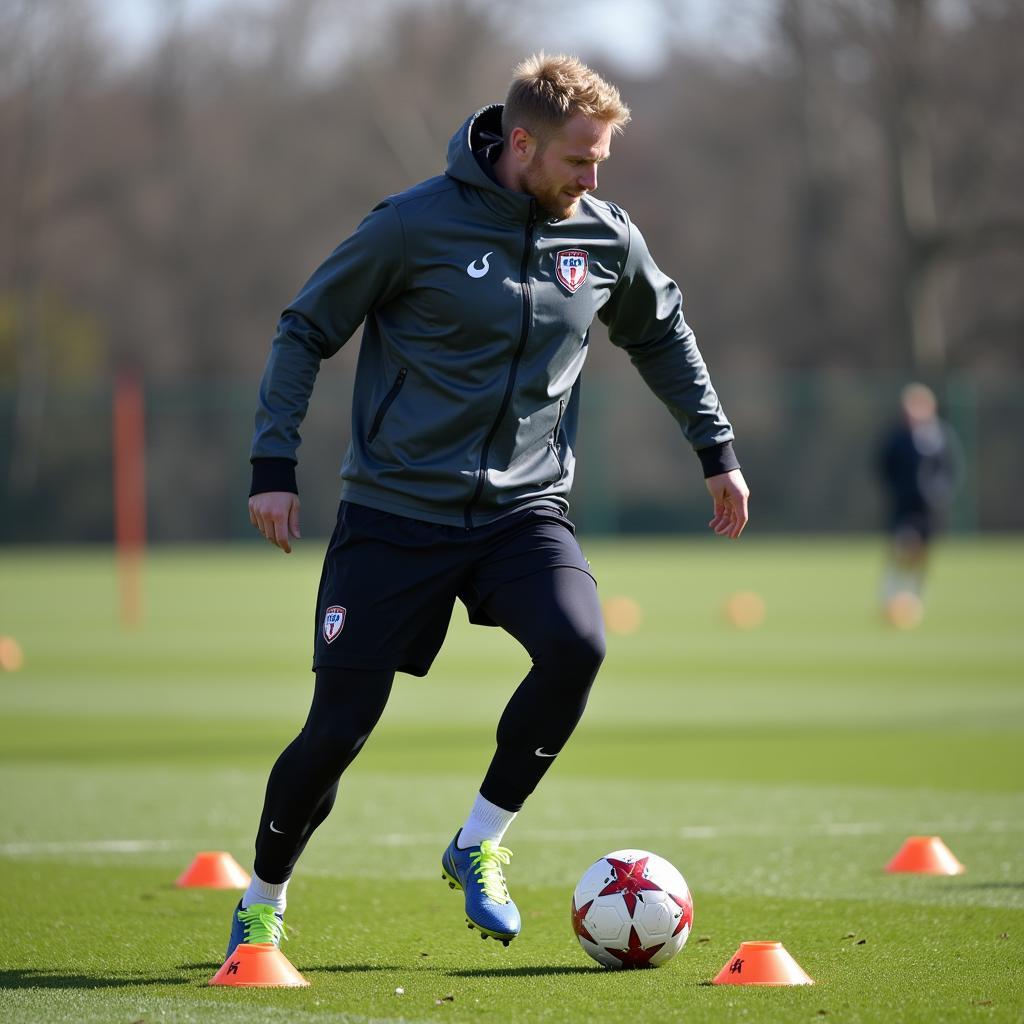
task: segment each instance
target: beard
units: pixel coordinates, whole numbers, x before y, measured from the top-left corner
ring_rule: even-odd
[[[579,206],[580,196],[569,194],[545,172],[538,156],[535,156],[524,172],[521,183],[522,190],[534,197],[539,207],[555,219],[563,220],[575,215]]]

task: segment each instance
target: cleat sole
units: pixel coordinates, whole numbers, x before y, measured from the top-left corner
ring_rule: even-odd
[[[486,929],[472,922],[467,917],[467,928],[471,930],[475,929],[479,929],[482,939],[490,938],[501,942],[507,947],[516,936],[505,933],[496,933],[488,929]]]

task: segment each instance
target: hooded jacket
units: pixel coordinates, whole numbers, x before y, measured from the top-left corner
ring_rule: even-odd
[[[490,171],[489,157],[500,147],[501,105],[492,105],[469,117],[449,143],[447,172],[382,201],[314,273],[282,316],[261,384],[252,453],[253,493],[274,490],[296,491],[295,468],[300,430],[321,359],[332,356],[365,320],[354,385],[351,442],[341,469],[343,500],[421,520],[470,528],[524,507],[544,505],[566,511],[572,482],[582,369],[595,316],[607,325],[611,342],[625,350],[653,392],[663,401],[700,457],[707,477],[739,466],[730,446],[733,436],[683,312],[679,288],[657,268],[640,233],[620,207],[585,194],[569,219],[546,219],[531,196],[503,188]]]

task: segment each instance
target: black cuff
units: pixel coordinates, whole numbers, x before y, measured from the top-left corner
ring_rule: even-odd
[[[252,482],[249,496],[267,492],[289,492],[298,494],[296,475],[296,462],[285,458],[264,457],[251,459],[252,469]]]
[[[732,441],[727,441],[720,444],[698,450],[697,454],[701,462],[705,479],[740,468],[740,464],[734,451]]]

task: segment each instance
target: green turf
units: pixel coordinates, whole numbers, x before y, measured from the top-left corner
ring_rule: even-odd
[[[249,867],[252,836],[270,763],[301,723],[310,689],[308,640],[321,545],[307,540],[290,559],[260,546],[156,551],[147,566],[145,627],[131,632],[117,625],[117,581],[109,551],[0,550],[0,633],[18,637],[27,658],[22,671],[0,675],[0,850],[7,934],[0,950],[0,1020],[69,1022],[608,1021],[1021,1021],[1024,1013],[1024,543],[1012,540],[947,543],[937,554],[925,621],[912,633],[883,628],[873,607],[881,554],[876,540],[744,541],[585,543],[605,596],[631,595],[644,613],[637,633],[611,636],[608,657],[581,728],[506,838],[516,853],[507,874],[524,916],[524,933],[507,950],[464,929],[460,899],[440,881],[439,855],[466,812],[492,749],[494,723],[527,658],[500,632],[469,626],[457,607],[448,643],[427,680],[400,677],[388,713],[348,776],[335,812],[310,844],[290,891],[288,955],[312,984],[305,990],[222,990],[205,984],[220,965],[235,893],[174,888],[173,882],[198,849],[226,849]],[[653,849],[679,866],[695,894],[695,929],[675,961],[656,971],[609,973],[586,959],[569,930],[568,900],[578,876],[597,856],[624,845]],[[741,941],[779,938],[817,983],[808,989],[752,989],[709,985]],[[888,875],[881,869],[907,834],[941,834],[969,870],[955,879]],[[735,631],[719,615],[724,598],[738,589],[755,589],[767,600],[768,620],[750,632]]]

